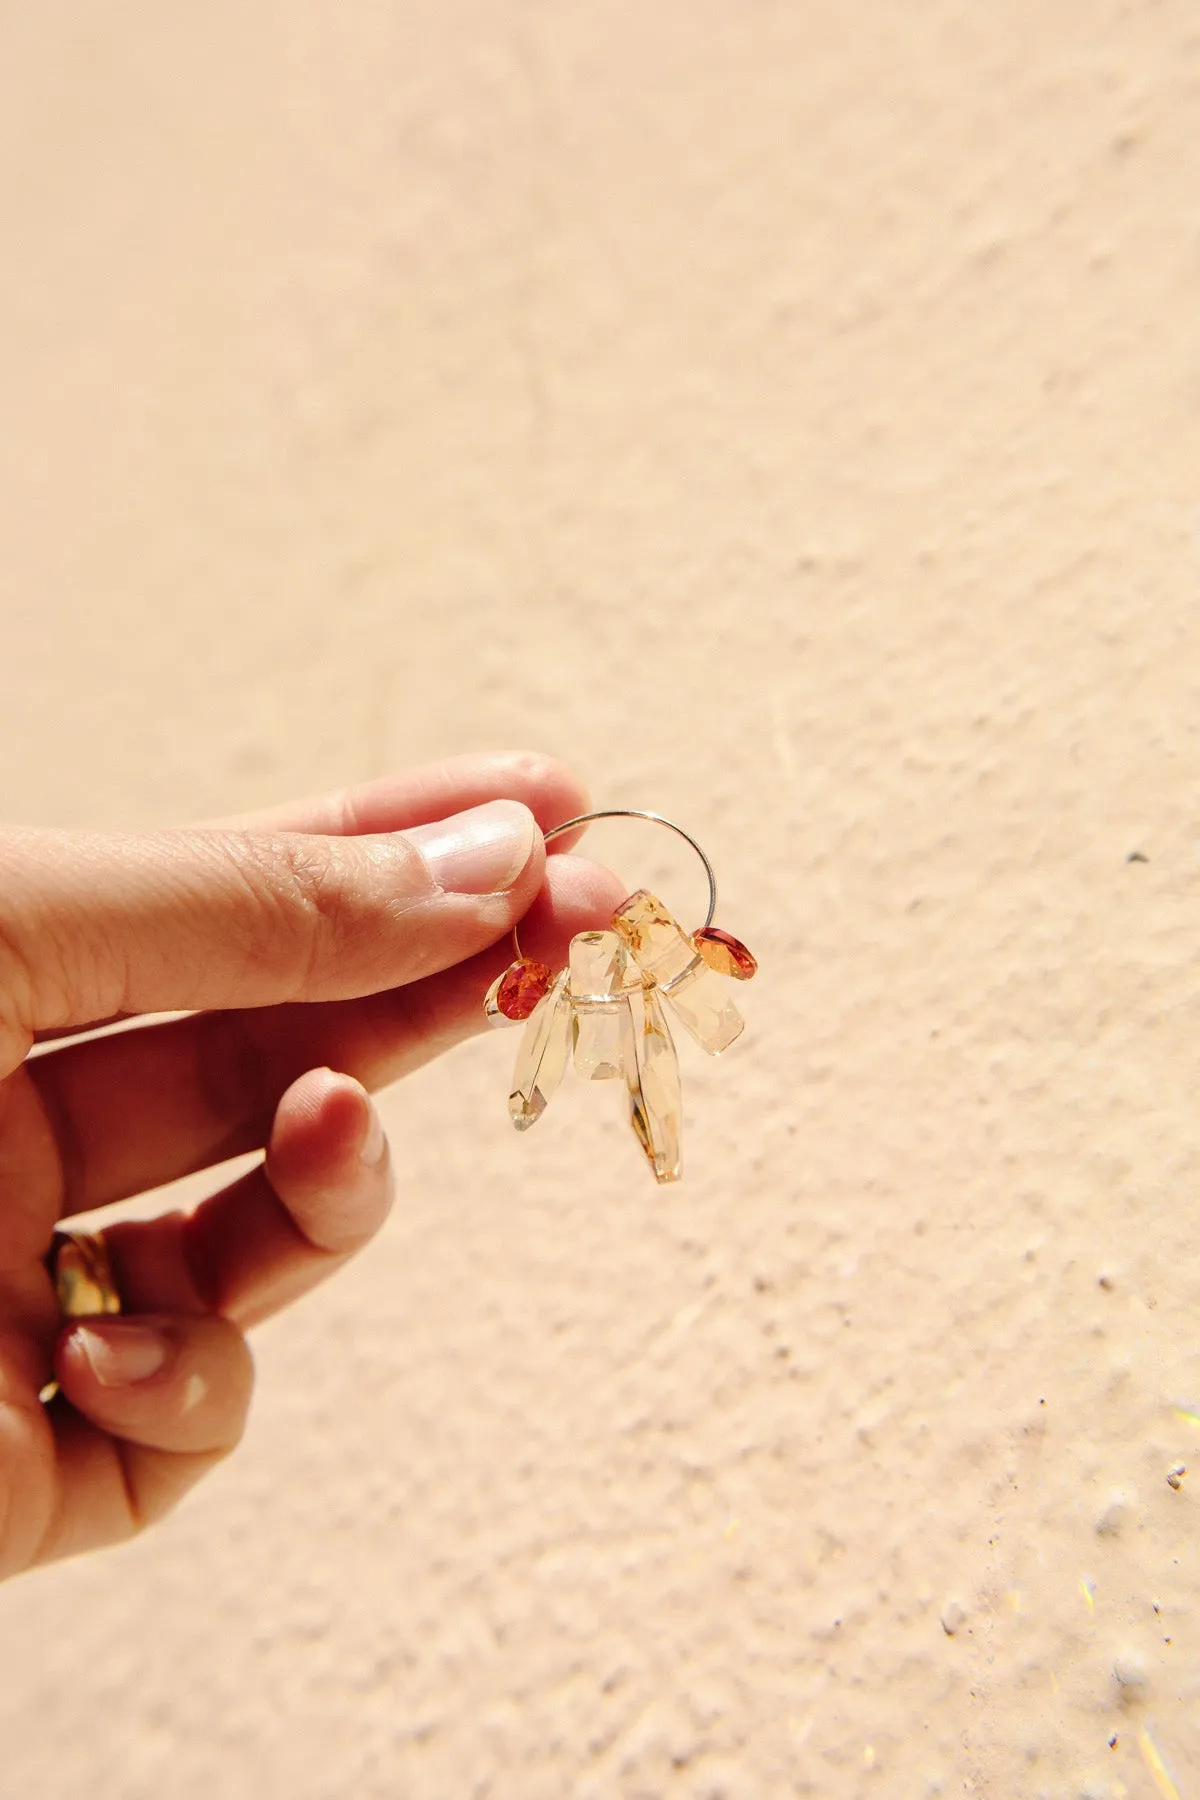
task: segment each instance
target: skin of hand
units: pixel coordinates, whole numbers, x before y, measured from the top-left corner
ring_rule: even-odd
[[[482,995],[511,957],[510,928],[521,919],[523,949],[560,967],[573,932],[605,923],[623,893],[614,875],[556,841],[548,857],[541,832],[587,809],[587,795],[566,768],[533,754],[468,756],[255,816],[178,831],[125,835],[16,829],[0,832],[0,1576],[127,1538],[168,1510],[242,1435],[253,1379],[245,1331],[334,1272],[382,1225],[392,1199],[394,1162],[368,1089],[393,1080],[483,1028]],[[105,1228],[122,1316],[63,1322],[45,1262],[55,1225],[260,1147],[262,1163],[194,1208]],[[163,1011],[189,1014],[54,1045],[55,1038]],[[61,1392],[48,1406],[37,1396],[53,1375]]]

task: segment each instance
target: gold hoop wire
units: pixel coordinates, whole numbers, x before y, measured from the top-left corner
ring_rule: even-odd
[[[701,861],[706,875],[709,896],[707,913],[701,929],[706,930],[711,926],[717,909],[718,893],[715,872],[710,860],[698,842],[678,824],[655,812],[635,809],[600,809],[580,815],[556,825],[542,834],[547,845],[555,838],[575,828],[601,819],[618,818],[641,819],[666,828],[685,841]],[[517,961],[523,958],[517,927],[514,926],[512,935]]]

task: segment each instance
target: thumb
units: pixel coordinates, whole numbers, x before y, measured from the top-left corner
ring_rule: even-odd
[[[123,835],[16,830],[0,834],[0,1075],[23,1058],[37,1030],[78,1025],[117,1013],[253,1006],[349,998],[413,981],[474,954],[503,935],[536,897],[545,867],[543,842],[532,813],[519,802],[499,799],[441,821],[386,835],[343,837],[205,830]]]

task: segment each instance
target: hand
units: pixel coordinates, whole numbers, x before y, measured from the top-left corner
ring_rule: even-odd
[[[393,1184],[387,1146],[367,1088],[392,1080],[482,1027],[482,995],[509,957],[508,932],[525,914],[526,949],[561,963],[572,932],[603,921],[620,898],[613,876],[570,855],[546,857],[541,830],[586,809],[586,796],[562,767],[527,756],[468,757],[255,818],[191,830],[127,836],[17,830],[0,833],[0,1575],[127,1537],[168,1509],[241,1436],[253,1377],[244,1331],[336,1270],[383,1222]],[[189,1213],[114,1224],[105,1233],[124,1316],[63,1324],[44,1261],[55,1224],[265,1144],[265,1161]],[[187,1009],[193,1016],[118,1031],[48,1050],[34,1045],[132,1015]],[[37,1396],[53,1373],[62,1391],[48,1407]]]

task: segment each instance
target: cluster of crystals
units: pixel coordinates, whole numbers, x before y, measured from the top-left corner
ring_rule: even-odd
[[[556,977],[548,966],[521,958],[492,983],[484,1007],[491,1023],[525,1021],[510,1094],[510,1115],[516,1128],[524,1131],[538,1120],[572,1060],[577,1073],[591,1080],[624,1079],[632,1128],[659,1183],[676,1181],[681,1173],[682,1105],[679,1069],[666,1008],[708,1054],[720,1054],[740,1035],[744,1023],[717,976],[748,979],[757,969],[753,957],[737,939],[710,927],[689,937],[653,894],[641,889],[616,909],[610,930],[581,932],[571,941],[568,968]]]

